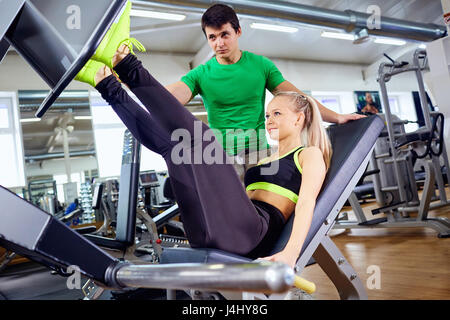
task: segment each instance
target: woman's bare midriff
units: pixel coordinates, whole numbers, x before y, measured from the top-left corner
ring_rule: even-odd
[[[247,194],[251,200],[256,200],[260,201],[265,202],[275,207],[280,210],[286,220],[290,217],[295,208],[295,203],[285,197],[269,191],[263,190],[252,190],[247,192]]]

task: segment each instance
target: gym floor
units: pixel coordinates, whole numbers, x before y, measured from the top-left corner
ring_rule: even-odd
[[[380,267],[381,280],[379,289],[370,289],[366,287],[369,300],[450,300],[450,238],[437,238],[437,232],[428,228],[383,228],[381,229],[366,229],[332,230],[331,237],[345,257],[354,268],[364,285],[373,272],[367,268],[373,265]],[[305,268],[301,275],[306,279],[315,282],[317,289],[313,296],[318,300],[326,299],[331,300],[340,298],[333,284],[317,264]],[[429,217],[445,217],[450,218],[450,207],[444,207],[429,212]],[[365,213],[376,207],[376,204],[368,204],[362,205]],[[344,207],[342,210],[352,214],[351,207]],[[450,190],[446,187],[447,200],[450,196]]]

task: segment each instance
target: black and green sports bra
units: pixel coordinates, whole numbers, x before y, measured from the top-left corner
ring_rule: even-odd
[[[270,191],[285,197],[297,204],[302,176],[302,169],[299,164],[298,155],[304,148],[303,146],[299,146],[279,158],[269,162],[265,162],[262,159],[261,163],[247,170],[244,180],[247,191],[254,190],[265,190]],[[275,167],[269,168],[272,165],[276,165],[275,162],[278,162],[278,170],[273,174],[263,174],[271,171]]]

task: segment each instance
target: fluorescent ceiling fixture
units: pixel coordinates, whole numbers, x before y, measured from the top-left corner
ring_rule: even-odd
[[[251,23],[251,28],[256,29],[260,29],[265,30],[282,32],[293,33],[298,31],[298,28],[290,27],[285,26],[268,24],[258,23]]]
[[[92,116],[75,116],[74,119],[77,120],[91,120],[92,118]]]
[[[130,12],[130,16],[142,17],[160,19],[169,20],[180,21],[184,20],[187,16],[180,14],[176,14],[160,12],[144,10],[136,10],[132,9]]]
[[[397,39],[383,38],[377,38],[373,41],[376,43],[382,44],[395,45],[399,46],[407,44],[406,43],[406,41]]]
[[[207,112],[194,112],[191,114],[198,116],[207,115]]]
[[[338,39],[345,40],[351,40],[351,41],[355,40],[355,36],[353,34],[345,33],[341,33],[324,31],[321,34],[322,37]]]
[[[21,124],[22,123],[26,123],[37,122],[41,121],[41,118],[30,118],[26,119],[20,119]]]

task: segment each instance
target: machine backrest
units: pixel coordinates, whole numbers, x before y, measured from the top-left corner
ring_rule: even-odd
[[[140,143],[134,138],[129,130],[126,130],[124,134],[122,161],[119,186],[119,192],[117,212],[116,223],[116,238],[114,239],[89,234],[85,235],[88,239],[101,246],[111,248],[125,248],[134,244],[135,240],[136,218],[137,194],[138,194],[139,182],[140,157],[141,147]]]

